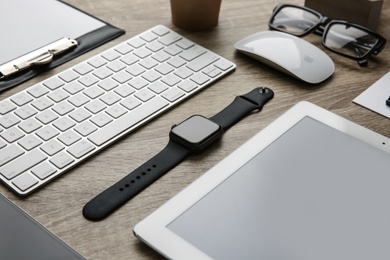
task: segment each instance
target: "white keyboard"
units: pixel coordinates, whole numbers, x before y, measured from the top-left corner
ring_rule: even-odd
[[[235,64],[208,50],[163,26],[159,25],[138,35],[71,68],[26,89],[0,102],[0,179],[19,195],[26,195],[138,127],[235,69]]]

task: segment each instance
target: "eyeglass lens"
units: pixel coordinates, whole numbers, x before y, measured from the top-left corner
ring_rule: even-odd
[[[347,24],[336,24],[331,25],[323,39],[324,45],[329,48],[352,57],[360,58],[367,54],[374,47],[377,42],[377,37],[365,31]]]
[[[280,9],[278,13],[274,16],[271,22],[271,25],[278,30],[286,32],[290,34],[297,35],[301,35],[308,31],[314,27],[318,24],[321,18],[315,14],[306,10],[294,7],[285,7]]]

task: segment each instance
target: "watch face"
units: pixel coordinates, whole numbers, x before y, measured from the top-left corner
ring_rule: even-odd
[[[198,115],[196,115],[189,118],[180,124],[176,126],[172,129],[172,133],[181,139],[189,144],[195,145],[200,144],[204,142],[212,137],[221,131],[221,127],[217,124],[208,119]]]

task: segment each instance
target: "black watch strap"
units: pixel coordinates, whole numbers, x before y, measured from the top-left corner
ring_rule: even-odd
[[[98,195],[86,204],[83,209],[83,214],[85,218],[96,221],[103,219],[109,215],[159,178],[174,167],[192,153],[191,149],[172,140],[170,140],[165,148],[155,156],[115,184]],[[233,102],[227,107],[217,114],[209,119],[218,124],[225,130],[226,130],[254,110],[261,110],[264,104],[272,98],[274,94],[269,88],[257,88],[242,96],[237,96]]]
[[[173,168],[192,152],[190,149],[175,142],[170,140],[165,148],[152,158],[115,184],[98,195],[84,206],[83,211],[84,217],[90,220],[100,220],[106,217],[150,185],[160,177]]]
[[[261,110],[264,105],[271,99],[273,98],[274,94],[272,90],[264,87],[254,89],[245,95],[237,96],[231,104],[215,115],[209,118],[209,119],[218,124],[225,130],[231,127],[250,113],[255,110]]]

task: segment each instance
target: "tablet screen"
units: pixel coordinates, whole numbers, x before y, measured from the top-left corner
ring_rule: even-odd
[[[23,211],[0,194],[0,259],[27,259],[32,260],[73,259],[84,259],[72,249],[42,226]]]
[[[389,155],[368,144],[324,124],[310,117],[306,116],[254,157],[185,212],[168,224],[167,228],[211,257],[217,259],[297,259],[301,260],[318,259],[381,259],[385,255],[389,255],[390,214],[389,199],[390,174],[382,169],[390,169]]]

